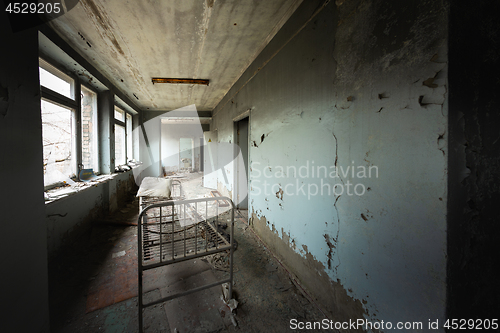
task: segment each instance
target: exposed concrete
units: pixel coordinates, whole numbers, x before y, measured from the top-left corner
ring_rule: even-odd
[[[53,255],[63,246],[71,243],[90,229],[92,221],[115,211],[124,203],[131,192],[137,189],[132,171],[122,173],[114,174],[112,179],[107,180],[68,196],[45,205],[45,219],[47,230],[47,247],[49,256]]]
[[[12,33],[6,13],[3,9],[0,15],[0,44],[2,48],[0,55],[0,179],[1,189],[0,198],[1,224],[0,242],[2,273],[0,279],[2,298],[2,331],[11,332],[49,332],[47,248],[47,235],[44,222],[42,126],[40,104],[40,91],[38,71],[38,33],[35,28]]]
[[[291,243],[288,235],[284,233],[280,236],[274,225],[269,226],[269,223],[264,216],[260,218],[253,212],[250,221],[251,225],[272,251],[278,255],[289,271],[300,278],[307,290],[313,293],[315,299],[323,308],[322,310],[329,314],[330,318],[338,322],[348,322],[355,319],[364,317],[366,311],[363,307],[361,301],[350,296],[339,280],[335,281],[331,280],[325,270],[325,266],[314,257],[307,250],[307,246],[303,245],[305,252],[305,257],[295,251],[295,244]],[[351,332],[364,332],[360,329],[358,330],[348,330]]]
[[[331,2],[305,1],[214,110],[212,128],[217,130],[218,142],[234,142],[232,120],[250,111],[250,176],[249,207],[257,221],[268,220],[267,230],[261,221],[256,228],[318,299],[322,301],[333,319],[354,317],[377,321],[427,321],[445,318],[447,157],[447,2],[355,0]],[[321,193],[321,189],[336,186],[342,186],[344,193]],[[326,167],[328,175],[318,176],[316,167]],[[232,183],[219,187],[220,192],[232,190]],[[291,248],[304,259],[292,258]],[[306,260],[316,263],[305,269]],[[333,167],[339,174],[330,175]],[[356,184],[359,195],[353,194]],[[280,236],[272,230],[282,230]]]
[[[272,38],[302,0],[276,0],[272,1],[230,0],[205,1],[201,0],[130,2],[118,1],[82,0],[70,11],[49,23],[65,40],[109,79],[142,109],[171,110],[193,103],[201,110],[212,110],[246,68]],[[151,77],[197,78],[210,79],[210,86],[165,84],[152,84]]]

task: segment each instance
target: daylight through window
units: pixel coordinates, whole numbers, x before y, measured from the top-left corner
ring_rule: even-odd
[[[81,120],[82,142],[82,162],[84,169],[92,169],[95,173],[99,171],[98,150],[98,137],[97,114],[97,94],[83,85],[81,88]]]

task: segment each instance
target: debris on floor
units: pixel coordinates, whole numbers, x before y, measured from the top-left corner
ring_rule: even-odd
[[[112,258],[117,258],[125,255],[126,253],[126,251],[119,251],[121,252],[117,252],[112,254]]]
[[[109,223],[94,223],[90,234],[81,238],[49,262],[51,331],[60,333],[113,332],[138,332],[137,281],[137,226],[124,225],[124,222],[137,221],[138,201],[134,200],[106,219]],[[234,240],[239,242],[238,249],[234,252],[233,295],[228,295],[229,285],[225,287],[226,293],[217,286],[144,309],[144,332],[251,332],[286,332],[290,331],[290,320],[294,318],[311,321],[320,321],[324,318],[320,311],[306,299],[292,282],[284,269],[250,231],[245,218],[235,214]],[[194,262],[182,262],[170,265],[156,273],[152,270],[144,272],[145,290],[145,302],[161,298],[185,288],[208,283],[213,279],[228,278],[229,256],[225,253],[219,253]],[[190,195],[210,195],[210,190],[202,187],[201,173],[184,174],[183,186]]]
[[[238,304],[238,303],[233,297],[232,299],[232,295],[229,295],[229,285],[228,283],[224,283],[221,287],[222,287],[222,296],[221,294],[222,299],[227,306],[228,306],[232,313],[235,310]]]

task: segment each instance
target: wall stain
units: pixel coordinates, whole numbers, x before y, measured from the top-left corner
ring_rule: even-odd
[[[92,0],[85,0],[81,2],[87,10],[88,13],[95,17],[95,18],[104,32],[103,38],[107,37],[111,43],[115,46],[116,49],[121,55],[126,56],[123,50],[115,37],[113,33],[113,29],[110,24],[109,21]]]
[[[282,228],[282,239],[272,224],[272,231],[268,226],[268,222],[265,216],[258,217],[254,210],[252,212],[250,220],[252,227],[270,250],[277,255],[280,260],[292,274],[296,276],[300,282],[306,289],[318,304],[321,304],[323,311],[329,319],[337,321],[348,321],[353,318],[364,318],[369,313],[364,308],[361,300],[355,298],[348,295],[348,291],[344,287],[339,279],[335,281],[330,278],[324,265],[313,256],[308,250],[307,244],[302,245],[304,256],[297,252],[295,240],[290,240],[290,235],[286,234]],[[326,234],[325,240],[328,236],[328,241],[331,251],[335,248],[334,241]],[[356,330],[352,332],[363,332],[363,330]]]

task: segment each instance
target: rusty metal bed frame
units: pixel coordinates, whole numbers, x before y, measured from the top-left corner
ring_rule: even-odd
[[[174,199],[141,197],[140,205],[141,209],[138,219],[138,292],[139,332],[143,332],[143,309],[176,298],[226,283],[229,283],[229,295],[232,295],[233,269],[233,258],[234,212],[235,206],[228,197],[203,198],[184,200],[182,196],[182,188],[179,181],[177,195]],[[144,304],[143,299],[143,272],[152,269],[225,251],[229,251],[229,278],[172,295]],[[222,214],[231,216],[225,219],[230,230],[229,237],[218,229],[219,221],[223,219]]]

